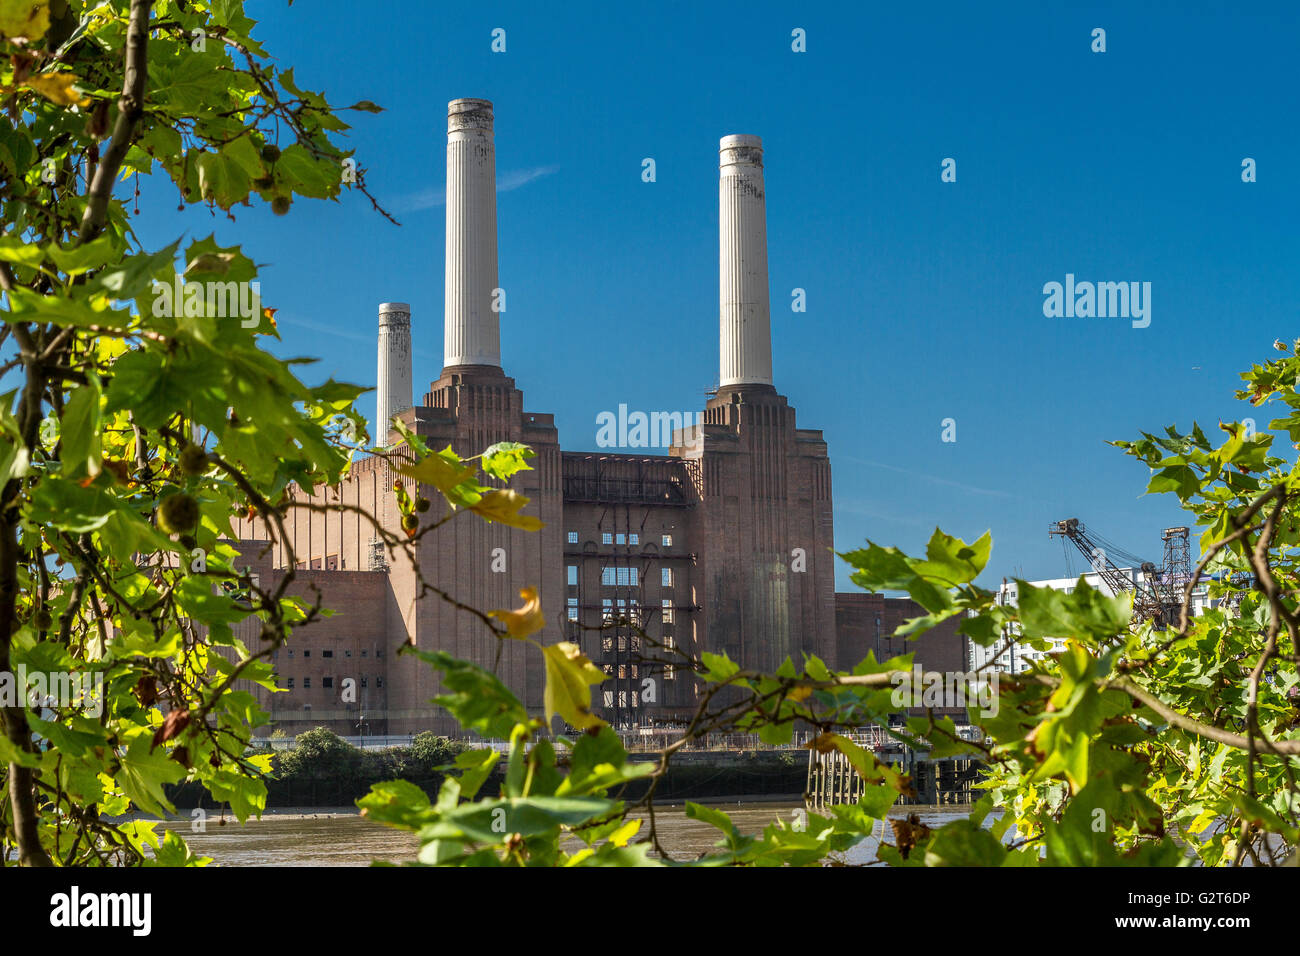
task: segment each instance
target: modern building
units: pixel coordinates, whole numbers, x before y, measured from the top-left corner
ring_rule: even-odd
[[[990,669],[1005,673],[1014,673],[1024,670],[1034,662],[1060,650],[1064,646],[1065,638],[1051,639],[1052,648],[1046,651],[1040,651],[1015,641],[1004,639],[987,647],[973,643],[969,644],[970,666],[972,670]],[[1079,577],[1040,580],[1027,583],[1037,588],[1047,588],[1072,594],[1078,585]],[[1019,601],[1019,582],[1004,580],[998,590],[997,603],[1002,606],[1017,606]],[[1212,605],[1207,585],[1203,583],[1192,589],[1191,615],[1197,616]],[[1081,575],[1089,586],[1111,596],[1115,596],[1115,591],[1099,571],[1088,571]],[[1147,572],[1132,567],[1118,569],[1120,575],[1132,582],[1134,590],[1147,586]]]
[[[795,410],[774,383],[771,355],[763,148],[757,136],[726,136],[719,149],[720,276],[719,385],[695,420],[660,412],[618,426],[659,430],[667,455],[563,450],[552,415],[528,410],[523,393],[501,364],[497,260],[494,114],[488,100],[459,99],[448,105],[444,361],[440,374],[417,401],[412,394],[410,308],[396,301],[379,305],[378,410],[374,441],[397,442],[390,415],[434,446],[472,457],[500,440],[527,443],[537,454],[510,482],[545,526],[532,533],[462,515],[420,539],[418,569],[387,553],[358,507],[396,531],[400,519],[392,484],[399,475],[382,455],[358,460],[340,487],[315,489],[310,500],[337,508],[326,512],[289,511],[286,539],[272,545],[261,520],[239,521],[235,530],[250,566],[266,581],[295,564],[294,594],[321,595],[339,613],[301,630],[275,661],[287,693],[257,692],[279,726],[290,734],[321,724],[345,735],[456,731],[454,723],[429,702],[440,690],[430,666],[394,652],[403,644],[435,648],[493,669],[532,711],[543,710],[543,667],[539,654],[521,642],[499,641],[479,620],[438,596],[443,592],[479,610],[517,607],[521,588],[537,587],[547,622],[540,641],[572,640],[609,675],[592,703],[616,727],[668,725],[689,719],[698,699],[698,681],[673,663],[676,653],[724,652],[746,668],[768,671],[812,653],[831,665],[852,667],[874,640],[861,614],[874,618],[877,637],[892,598],[835,594],[831,470],[826,441],[819,430],[800,427]],[[435,505],[423,518],[441,517],[441,498],[434,488],[419,488]],[[963,639],[950,628],[957,661],[965,661]]]

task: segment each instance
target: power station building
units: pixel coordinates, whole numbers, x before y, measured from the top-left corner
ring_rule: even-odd
[[[672,434],[666,456],[563,450],[552,415],[528,410],[523,393],[500,364],[493,108],[485,99],[458,99],[448,108],[444,352],[442,372],[417,402],[412,394],[411,309],[398,301],[379,305],[376,442],[397,439],[387,428],[393,415],[437,449],[449,444],[467,458],[502,440],[526,443],[536,452],[532,467],[510,480],[545,527],[530,533],[464,514],[419,539],[418,569],[391,557],[352,505],[376,515],[396,533],[401,522],[392,483],[399,475],[382,456],[358,460],[340,487],[315,490],[314,503],[345,508],[288,511],[288,534],[297,566],[292,592],[311,598],[317,589],[336,614],[300,630],[275,659],[283,694],[257,693],[287,734],[323,725],[344,736],[458,731],[453,721],[429,702],[440,690],[431,667],[396,650],[405,643],[448,653],[494,670],[532,711],[543,712],[544,667],[540,654],[520,641],[498,640],[480,621],[425,588],[430,585],[477,609],[516,608],[521,588],[537,587],[546,620],[541,642],[573,641],[609,676],[593,693],[594,710],[617,727],[671,725],[689,718],[699,698],[696,676],[670,664],[674,651],[725,653],[746,668],[774,671],[785,658],[814,654],[833,666],[851,667],[871,649],[880,653],[883,622],[921,614],[908,600],[835,594],[831,466],[822,431],[801,427],[772,375],[763,154],[758,136],[728,135],[720,142],[720,383],[695,423],[659,416],[651,424]],[[243,554],[264,583],[285,570],[290,553],[256,521],[235,522]],[[925,667],[964,670],[967,649],[953,622],[927,637]],[[442,500],[435,488],[420,489],[435,505],[422,519],[441,517]]]

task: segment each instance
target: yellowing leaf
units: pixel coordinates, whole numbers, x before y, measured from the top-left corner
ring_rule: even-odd
[[[10,39],[37,40],[44,36],[48,29],[49,21],[48,0],[0,0],[0,36]]]
[[[837,736],[833,732],[825,731],[808,741],[804,746],[808,749],[814,750],[820,754],[830,753],[836,749],[836,745],[835,741]]]
[[[499,619],[505,623],[509,637],[517,639],[523,639],[544,628],[544,618],[538,593],[535,588],[525,588],[520,591],[520,596],[526,602],[522,607],[514,611],[502,610],[493,610],[488,612],[488,616]]]
[[[518,513],[531,500],[513,490],[494,490],[486,493],[477,504],[471,505],[471,509],[488,520],[529,531],[537,531],[545,525],[535,516],[526,516]]]
[[[639,818],[628,821],[612,833],[608,838],[609,843],[619,847],[626,846],[629,840],[640,830],[643,821]]]
[[[903,777],[889,765],[880,762],[873,753],[864,749],[841,735],[825,731],[807,745],[822,754],[834,749],[842,753],[864,781],[868,784],[886,783],[896,791],[903,792],[907,785]]]
[[[449,492],[459,484],[476,474],[476,469],[472,466],[464,466],[451,462],[438,454],[431,454],[414,465],[402,466],[397,469],[400,473],[421,483],[432,485],[445,494]]]
[[[24,84],[57,104],[65,106],[75,105],[84,107],[93,102],[73,87],[79,78],[76,74],[68,72],[38,74],[28,77]]]
[[[547,676],[544,701],[548,724],[557,713],[572,726],[581,730],[602,725],[603,721],[590,712],[591,699],[590,685],[601,683],[605,675],[583,655],[577,645],[565,641],[543,648]]]

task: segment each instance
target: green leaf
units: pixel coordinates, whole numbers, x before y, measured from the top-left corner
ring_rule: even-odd
[[[61,425],[62,457],[65,476],[77,477],[83,474],[93,477],[100,473],[102,456],[101,443],[101,390],[97,381],[92,379],[88,384],[77,388],[73,391],[65,407]]]
[[[926,866],[997,866],[1002,864],[1006,856],[1007,850],[992,834],[976,825],[970,819],[959,819],[946,824],[934,833],[925,849],[924,858]]]
[[[93,531],[103,526],[117,507],[116,499],[97,486],[81,487],[78,482],[46,475],[32,492],[29,516],[33,521],[74,533]]]
[[[1027,582],[1017,580],[1020,616],[1024,638],[1074,638],[1092,645],[1106,641],[1125,630],[1131,615],[1131,598],[1126,595],[1111,597],[1089,585],[1081,575],[1071,595],[1049,587],[1035,587]]]
[[[474,664],[456,659],[441,651],[423,651],[407,646],[402,648],[402,653],[411,653],[443,673],[442,686],[446,692],[434,699],[434,703],[445,708],[465,729],[475,731],[488,738],[509,739],[516,724],[528,723],[530,719],[525,709],[512,692],[492,674]]]
[[[526,460],[537,456],[529,446],[515,442],[498,442],[487,449],[483,454],[482,463],[483,470],[488,474],[502,481],[507,480],[513,475],[522,470],[532,470]]]

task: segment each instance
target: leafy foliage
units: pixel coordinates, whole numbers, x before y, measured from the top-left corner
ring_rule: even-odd
[[[275,688],[271,657],[290,634],[323,612],[290,595],[291,573],[273,587],[261,587],[231,542],[231,517],[257,515],[278,530],[295,488],[334,484],[347,474],[365,427],[352,402],[363,389],[334,382],[309,387],[264,345],[277,337],[272,310],[259,303],[256,266],[242,250],[205,239],[146,249],[130,227],[126,188],[148,175],[171,181],[182,205],[203,204],[230,215],[258,201],[284,213],[296,198],[337,200],[346,189],[365,193],[364,174],[336,139],[347,127],[336,108],[275,64],[254,38],[242,1],[4,0],[0,5],[0,79],[8,115],[0,125],[0,284],[5,312],[0,342],[10,349],[0,401],[0,672],[61,673],[100,688],[94,699],[59,700],[44,709],[6,700],[0,755],[12,799],[0,807],[0,857],[28,864],[139,864],[152,853],[173,864],[198,864],[174,835],[161,844],[149,824],[111,824],[131,807],[156,815],[171,810],[166,787],[196,782],[243,819],[264,807],[270,756],[249,750],[251,734],[266,721],[245,682]]]

